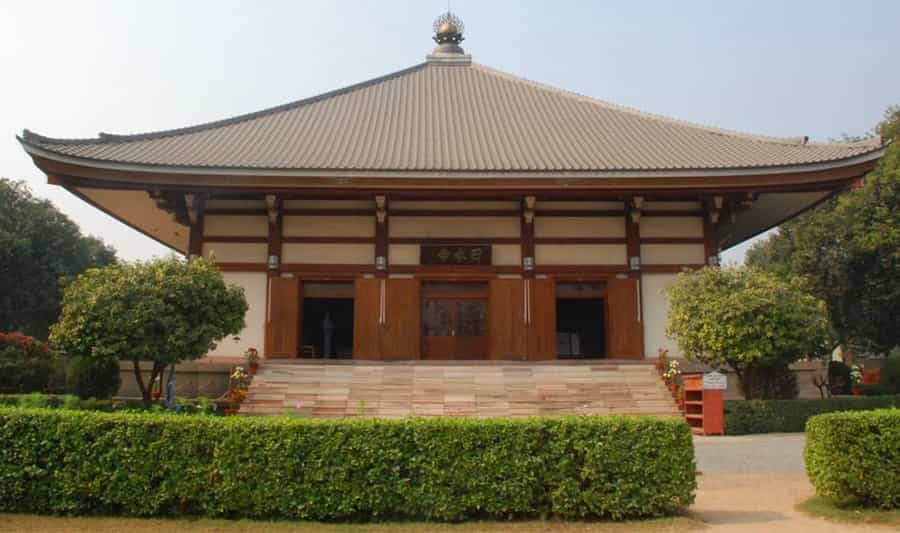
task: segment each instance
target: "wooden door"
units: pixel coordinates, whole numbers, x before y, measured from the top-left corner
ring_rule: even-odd
[[[420,355],[421,314],[420,309],[420,282],[416,279],[385,279],[384,323],[379,330],[381,334],[380,347],[381,360],[399,360],[418,359]]]
[[[527,355],[529,360],[545,360],[557,358],[556,305],[555,282],[550,279],[533,279],[527,280],[530,287],[528,300],[529,308],[529,318],[527,326]]]
[[[270,277],[269,282],[269,313],[266,325],[266,358],[293,358],[297,357],[299,345],[302,308],[301,301],[300,282],[298,278]]]
[[[608,332],[608,358],[643,359],[643,331],[640,302],[640,279],[628,277],[623,279],[615,278],[609,280],[608,284],[607,299],[609,323]]]
[[[491,359],[525,359],[527,355],[527,343],[524,313],[525,289],[524,279],[492,279],[489,285],[488,354]]]
[[[433,283],[425,286],[422,297],[421,325],[422,337],[422,359],[486,359],[488,352],[488,286],[482,283]]]
[[[380,333],[379,329],[380,297],[380,286],[381,280],[360,278],[355,280],[354,287],[354,315],[353,338],[353,359],[380,359]]]

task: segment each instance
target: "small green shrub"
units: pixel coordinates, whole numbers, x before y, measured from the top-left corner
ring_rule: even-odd
[[[53,407],[50,397],[40,392],[32,392],[32,393],[21,395],[18,404],[20,407],[29,408]]]
[[[727,400],[724,405],[725,425],[725,434],[732,435],[786,432],[804,432],[807,420],[812,416],[837,411],[870,410],[888,407],[900,407],[900,395],[890,396],[804,400]]]
[[[351,520],[414,519],[454,521],[482,517],[499,518],[554,516],[570,519],[603,518],[622,519],[672,514],[692,503],[696,486],[692,436],[686,423],[674,418],[632,417],[566,417],[519,419],[358,419],[328,420],[283,417],[261,418],[92,413],[85,411],[0,409],[0,512],[90,514],[145,516],[196,514],[208,516],[306,520]]]
[[[117,392],[121,381],[119,364],[118,360],[111,358],[104,359],[81,356],[75,356],[69,363],[66,374],[67,390],[81,398],[110,398]]]
[[[866,505],[884,508],[900,508],[900,417],[900,409],[884,409],[865,412],[830,413],[813,417],[807,422],[807,442],[804,454],[808,475],[817,492],[821,496],[837,502],[857,501]]]

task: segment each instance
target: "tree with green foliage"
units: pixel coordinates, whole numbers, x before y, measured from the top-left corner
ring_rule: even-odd
[[[863,186],[827,201],[817,208],[786,223],[769,239],[753,246],[747,253],[746,264],[766,270],[783,277],[800,276],[805,278],[812,293],[827,303],[836,339],[841,344],[876,353],[887,353],[900,343],[900,202],[900,106],[889,108],[884,120],[875,130],[883,139],[892,141],[877,168],[865,178]]]
[[[825,304],[807,292],[798,278],[787,281],[758,269],[708,267],[692,272],[683,272],[667,291],[670,306],[666,328],[667,335],[677,341],[683,353],[687,358],[705,363],[715,368],[732,370],[738,378],[745,398],[752,400],[755,388],[751,384],[753,375],[761,369],[784,368],[803,357],[820,355],[828,349],[829,322]]]
[[[70,353],[100,359],[115,359],[133,362],[135,377],[147,406],[151,405],[151,386],[168,365],[199,358],[215,347],[215,342],[229,335],[237,334],[243,327],[247,305],[242,288],[226,284],[221,273],[211,261],[200,259],[187,262],[175,257],[112,266],[87,270],[65,289],[60,321],[52,326],[50,339],[54,346]],[[153,362],[149,381],[144,381],[140,368],[141,361]]]
[[[35,198],[23,182],[0,178],[0,331],[17,331],[46,340],[49,328],[59,315],[61,294],[60,280],[73,277],[88,268],[102,266],[115,262],[115,251],[96,238],[82,235],[77,225],[48,201]]]

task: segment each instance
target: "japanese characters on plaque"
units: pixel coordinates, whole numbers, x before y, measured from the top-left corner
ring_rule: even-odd
[[[421,264],[426,265],[491,265],[491,245],[476,245],[454,244],[439,245],[435,244],[424,244],[420,246],[421,254]]]

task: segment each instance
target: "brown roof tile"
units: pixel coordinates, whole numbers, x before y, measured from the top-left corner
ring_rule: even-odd
[[[308,170],[331,170],[584,172],[739,169],[792,166],[848,159],[878,150],[882,146],[877,138],[859,143],[805,144],[802,139],[783,139],[750,135],[707,127],[644,113],[532,82],[470,62],[432,60],[404,70],[349,87],[260,112],[188,128],[137,135],[101,135],[98,139],[66,140],[43,137],[26,131],[22,143],[51,153],[90,160],[140,165],[211,168]]]

